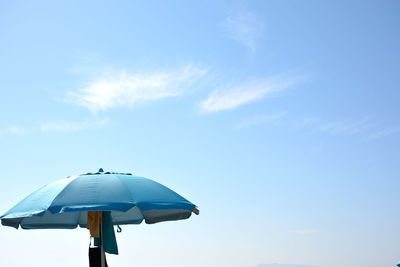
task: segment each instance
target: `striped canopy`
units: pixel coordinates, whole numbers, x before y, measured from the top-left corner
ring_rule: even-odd
[[[87,211],[111,211],[113,225],[139,224],[144,220],[149,224],[165,221],[186,219],[190,217],[192,212],[198,213],[196,206],[170,189],[150,179],[133,175],[128,173],[103,172],[102,168],[98,173],[88,173],[67,178],[48,184],[31,194],[7,212],[0,217],[2,225],[18,228],[20,226],[24,229],[70,229],[79,227],[86,227]]]

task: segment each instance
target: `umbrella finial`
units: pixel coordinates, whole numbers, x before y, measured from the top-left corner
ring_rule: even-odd
[[[105,172],[104,171],[103,168],[100,168],[98,172],[101,173]]]

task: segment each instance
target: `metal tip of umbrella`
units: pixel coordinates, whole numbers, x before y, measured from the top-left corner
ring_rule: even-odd
[[[101,168],[96,172],[90,172],[79,175],[78,176],[88,175],[92,175],[107,174],[124,175],[131,175],[131,176],[134,174],[130,173],[122,173],[110,171],[106,171],[106,173],[103,168]],[[71,177],[66,177],[69,178]]]

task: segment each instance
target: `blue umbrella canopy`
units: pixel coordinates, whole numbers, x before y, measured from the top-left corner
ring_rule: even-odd
[[[89,173],[65,178],[49,184],[31,194],[7,212],[0,217],[2,225],[26,229],[72,229],[78,226],[86,227],[87,211],[110,211],[113,225],[139,224],[144,220],[149,224],[165,221],[188,219],[192,212],[198,214],[199,212],[195,205],[172,190],[150,179],[126,173],[105,172],[101,169],[96,173]]]

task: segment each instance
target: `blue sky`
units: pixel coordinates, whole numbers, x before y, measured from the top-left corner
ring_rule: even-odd
[[[0,3],[0,118],[1,175],[0,213],[4,212],[38,187],[61,178],[98,169],[126,172],[152,178],[170,187],[200,207],[201,214],[186,221],[126,227],[117,235],[121,255],[109,257],[110,265],[125,266],[133,260],[137,266],[207,266],[252,267],[262,264],[280,263],[324,267],[370,267],[393,266],[400,258],[400,237],[397,193],[400,183],[399,54],[400,3],[396,1],[149,1],[143,3],[132,1],[4,2]],[[27,261],[33,266],[87,266],[88,232],[83,229],[68,231],[17,231],[3,227],[0,231],[2,262],[8,266],[23,266]]]

